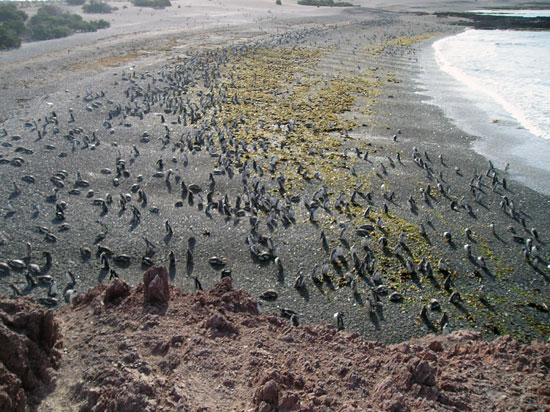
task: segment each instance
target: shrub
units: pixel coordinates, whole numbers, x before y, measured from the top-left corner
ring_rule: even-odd
[[[41,7],[38,9],[37,14],[46,15],[54,17],[60,16],[63,14],[63,10],[59,7],[54,5],[45,5]]]
[[[93,30],[90,31],[97,31],[97,30],[106,28],[110,27],[110,23],[107,21],[103,19],[101,19],[99,20],[90,21],[89,23],[93,29]]]
[[[66,3],[70,5],[84,5],[86,1],[87,0],[66,0]]]
[[[21,40],[20,36],[25,33],[25,22],[28,17],[26,13],[17,9],[16,5],[12,3],[8,4],[0,4],[0,49],[20,48]]]
[[[282,5],[282,4],[281,0],[276,0],[275,4],[278,5]]]
[[[141,7],[150,7],[159,9],[172,6],[170,0],[133,0],[133,2],[134,6]]]
[[[82,10],[86,13],[107,14],[112,12],[112,7],[105,3],[93,0],[88,4],[85,4],[82,8]]]
[[[1,26],[14,32],[17,36],[24,34],[25,30],[25,26],[24,21],[18,20],[11,20],[9,21],[3,22]]]
[[[6,27],[3,23],[0,27],[0,49],[9,49],[16,48],[20,47],[21,43],[21,39],[16,32]]]
[[[28,17],[26,13],[22,11],[18,10],[16,5],[12,3],[5,3],[0,5],[0,24],[4,24],[9,22],[16,23],[14,22],[23,23],[26,21]]]
[[[41,23],[33,24],[29,29],[29,35],[32,40],[43,40],[59,38],[65,37],[69,35],[70,31],[68,27],[64,26],[59,26],[50,24],[46,21],[42,21]]]
[[[28,22],[27,29],[31,40],[42,40],[65,37],[75,32],[92,32],[102,28],[111,26],[106,20],[98,20],[87,22],[80,15],[69,13],[58,13],[55,6],[43,6],[38,11]]]

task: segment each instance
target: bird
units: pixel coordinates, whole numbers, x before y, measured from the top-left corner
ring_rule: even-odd
[[[447,313],[448,312],[443,312],[443,313],[438,323],[439,324],[439,328],[443,331],[444,327],[449,324],[449,319]]]
[[[423,306],[419,314],[419,316],[424,322],[429,323],[428,313],[426,305],[423,305]]]
[[[299,270],[296,278],[294,284],[294,288],[301,290],[305,285],[305,279],[303,271],[303,268],[299,268],[301,269]]]
[[[193,276],[194,286],[196,291],[203,291],[202,285],[200,281],[197,276]]]
[[[173,234],[173,230],[168,220],[165,220],[165,229],[168,236],[172,236]]]
[[[338,330],[340,331],[344,329],[343,313],[339,312],[334,313],[334,317],[336,321]]]

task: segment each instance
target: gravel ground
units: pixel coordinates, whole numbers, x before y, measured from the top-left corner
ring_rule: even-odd
[[[55,46],[45,54],[19,58],[2,65],[2,126],[8,134],[0,139],[0,168],[3,217],[0,263],[16,259],[40,265],[35,287],[16,262],[0,281],[0,291],[46,298],[53,278],[60,306],[66,289],[82,293],[115,274],[134,286],[141,280],[143,256],[168,265],[170,251],[176,260],[171,282],[185,290],[193,290],[196,276],[206,289],[218,281],[223,267],[208,263],[212,256],[222,257],[225,269],[231,269],[234,285],[256,296],[273,289],[278,298],[263,303],[265,311],[294,310],[302,322],[330,322],[335,312],[343,313],[345,327],[377,341],[396,342],[443,329],[442,312],[448,315],[447,329],[471,327],[490,337],[506,333],[524,341],[549,337],[547,248],[548,198],[509,180],[503,188],[506,171],[493,169],[469,147],[474,138],[456,129],[436,107],[423,103],[416,82],[418,52],[438,36],[460,30],[434,17],[394,12],[353,9],[341,14],[276,19],[221,27],[152,33],[127,33],[73,46]],[[100,245],[129,257],[129,264],[120,264],[107,253],[110,269],[102,269]],[[326,190],[313,223],[306,207],[324,186]],[[182,198],[181,181],[201,187],[200,196]],[[368,270],[353,266],[354,253],[363,261],[367,252],[376,265]],[[229,215],[209,207],[208,192],[217,206],[227,194]],[[252,235],[255,247],[268,252],[264,261],[255,256],[246,239]],[[515,219],[499,207],[504,198],[514,202]],[[434,277],[428,277],[418,265],[423,258],[434,267]],[[476,196],[469,188],[472,177],[483,176]],[[262,192],[256,205],[245,205],[245,196]],[[300,291],[293,287],[299,272],[305,276],[305,286]],[[418,315],[435,298],[442,308]],[[369,244],[355,231],[368,224]],[[415,147],[429,173],[412,160]],[[221,101],[201,111],[210,94]],[[193,125],[189,118],[191,107],[202,116]],[[425,202],[420,191],[430,184],[433,190]],[[329,259],[341,245],[343,259]],[[53,264],[47,266],[42,252],[50,252]],[[467,258],[462,246],[471,244],[472,258]],[[141,213],[139,222],[132,219],[132,206]],[[139,200],[139,189],[148,195],[146,205]],[[537,246],[526,259],[521,249]],[[125,210],[120,209],[120,195],[128,199]],[[278,190],[278,177],[284,175],[284,190]],[[380,285],[387,286],[388,295],[375,292]],[[458,292],[462,299],[449,302],[452,292]],[[387,249],[379,246],[381,236],[388,240]],[[76,286],[70,283],[67,271],[76,276]],[[400,235],[405,234],[404,243],[396,249]],[[321,278],[324,263],[329,264],[326,276]],[[464,233],[467,227],[473,232],[469,240]],[[175,106],[186,107],[187,117]],[[144,237],[156,246],[148,249]],[[342,194],[341,208],[334,207]],[[287,127],[295,120],[295,132]],[[166,220],[174,232],[167,233]],[[27,241],[33,246],[28,257]],[[538,228],[537,239],[530,229]],[[257,218],[257,230],[250,223]],[[411,196],[417,207],[409,206]]]

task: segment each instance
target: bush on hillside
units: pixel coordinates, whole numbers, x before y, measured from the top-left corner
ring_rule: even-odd
[[[112,12],[113,8],[107,4],[103,2],[92,0],[89,4],[85,4],[82,8],[82,9],[85,13],[89,13],[91,14],[93,13],[98,14],[107,14]]]
[[[170,0],[133,0],[133,2],[134,6],[141,7],[149,7],[159,9],[172,6]]]
[[[106,20],[99,20],[87,22],[81,16],[67,12],[63,13],[59,7],[48,5],[40,8],[37,13],[29,21],[27,25],[27,30],[31,40],[44,40],[65,37],[76,32],[91,32],[111,26]]]
[[[49,4],[46,4],[38,9],[37,14],[41,15],[45,15],[55,17],[61,16],[63,14],[63,10],[58,6]]]
[[[7,49],[11,49],[20,47],[21,43],[21,39],[16,32],[8,28],[4,25],[0,25],[0,50]]]
[[[8,28],[14,31],[19,35],[24,33],[25,29],[24,24],[28,17],[26,13],[22,11],[18,10],[15,4],[11,3],[12,4],[0,4],[0,25]]]
[[[16,4],[10,3],[12,4],[0,4],[0,49],[8,49],[20,47],[21,41],[21,37],[25,32],[25,22],[28,17],[27,14],[22,11],[18,10]]]

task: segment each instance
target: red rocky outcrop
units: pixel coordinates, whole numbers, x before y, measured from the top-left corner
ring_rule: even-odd
[[[59,369],[58,386],[40,405],[39,411],[61,410],[65,412],[120,411],[164,412],[187,411],[305,412],[310,411],[424,411],[547,410],[550,400],[550,344],[538,341],[524,346],[507,336],[488,343],[474,331],[457,331],[447,336],[431,335],[393,346],[365,340],[355,333],[339,331],[333,326],[307,324],[295,327],[287,320],[271,314],[259,314],[256,301],[243,291],[233,289],[230,278],[218,283],[209,291],[185,292],[169,285],[163,268],[156,268],[144,276],[144,283],[129,290],[119,281],[92,289],[69,306],[56,311],[64,336],[65,355]],[[4,350],[0,370],[0,410],[23,411],[28,399],[38,399],[44,391],[32,392],[30,387],[47,387],[50,365],[55,364],[54,348],[58,341],[57,324],[49,312],[22,298],[5,300],[12,306],[3,306],[0,342]],[[166,302],[169,295],[171,305],[148,302]]]
[[[156,302],[163,303],[168,303],[170,296],[170,290],[168,278],[168,269],[164,266],[153,266],[146,271],[143,276],[144,290],[144,298],[145,302],[150,303]]]
[[[121,298],[127,297],[130,293],[130,287],[127,283],[117,278],[106,288],[103,301],[106,304],[111,303]]]
[[[33,405],[49,391],[52,381],[52,368],[57,367],[59,356],[56,346],[61,346],[59,328],[52,311],[47,310],[30,298],[0,298],[0,410],[5,412],[14,411],[25,411],[29,405]]]

